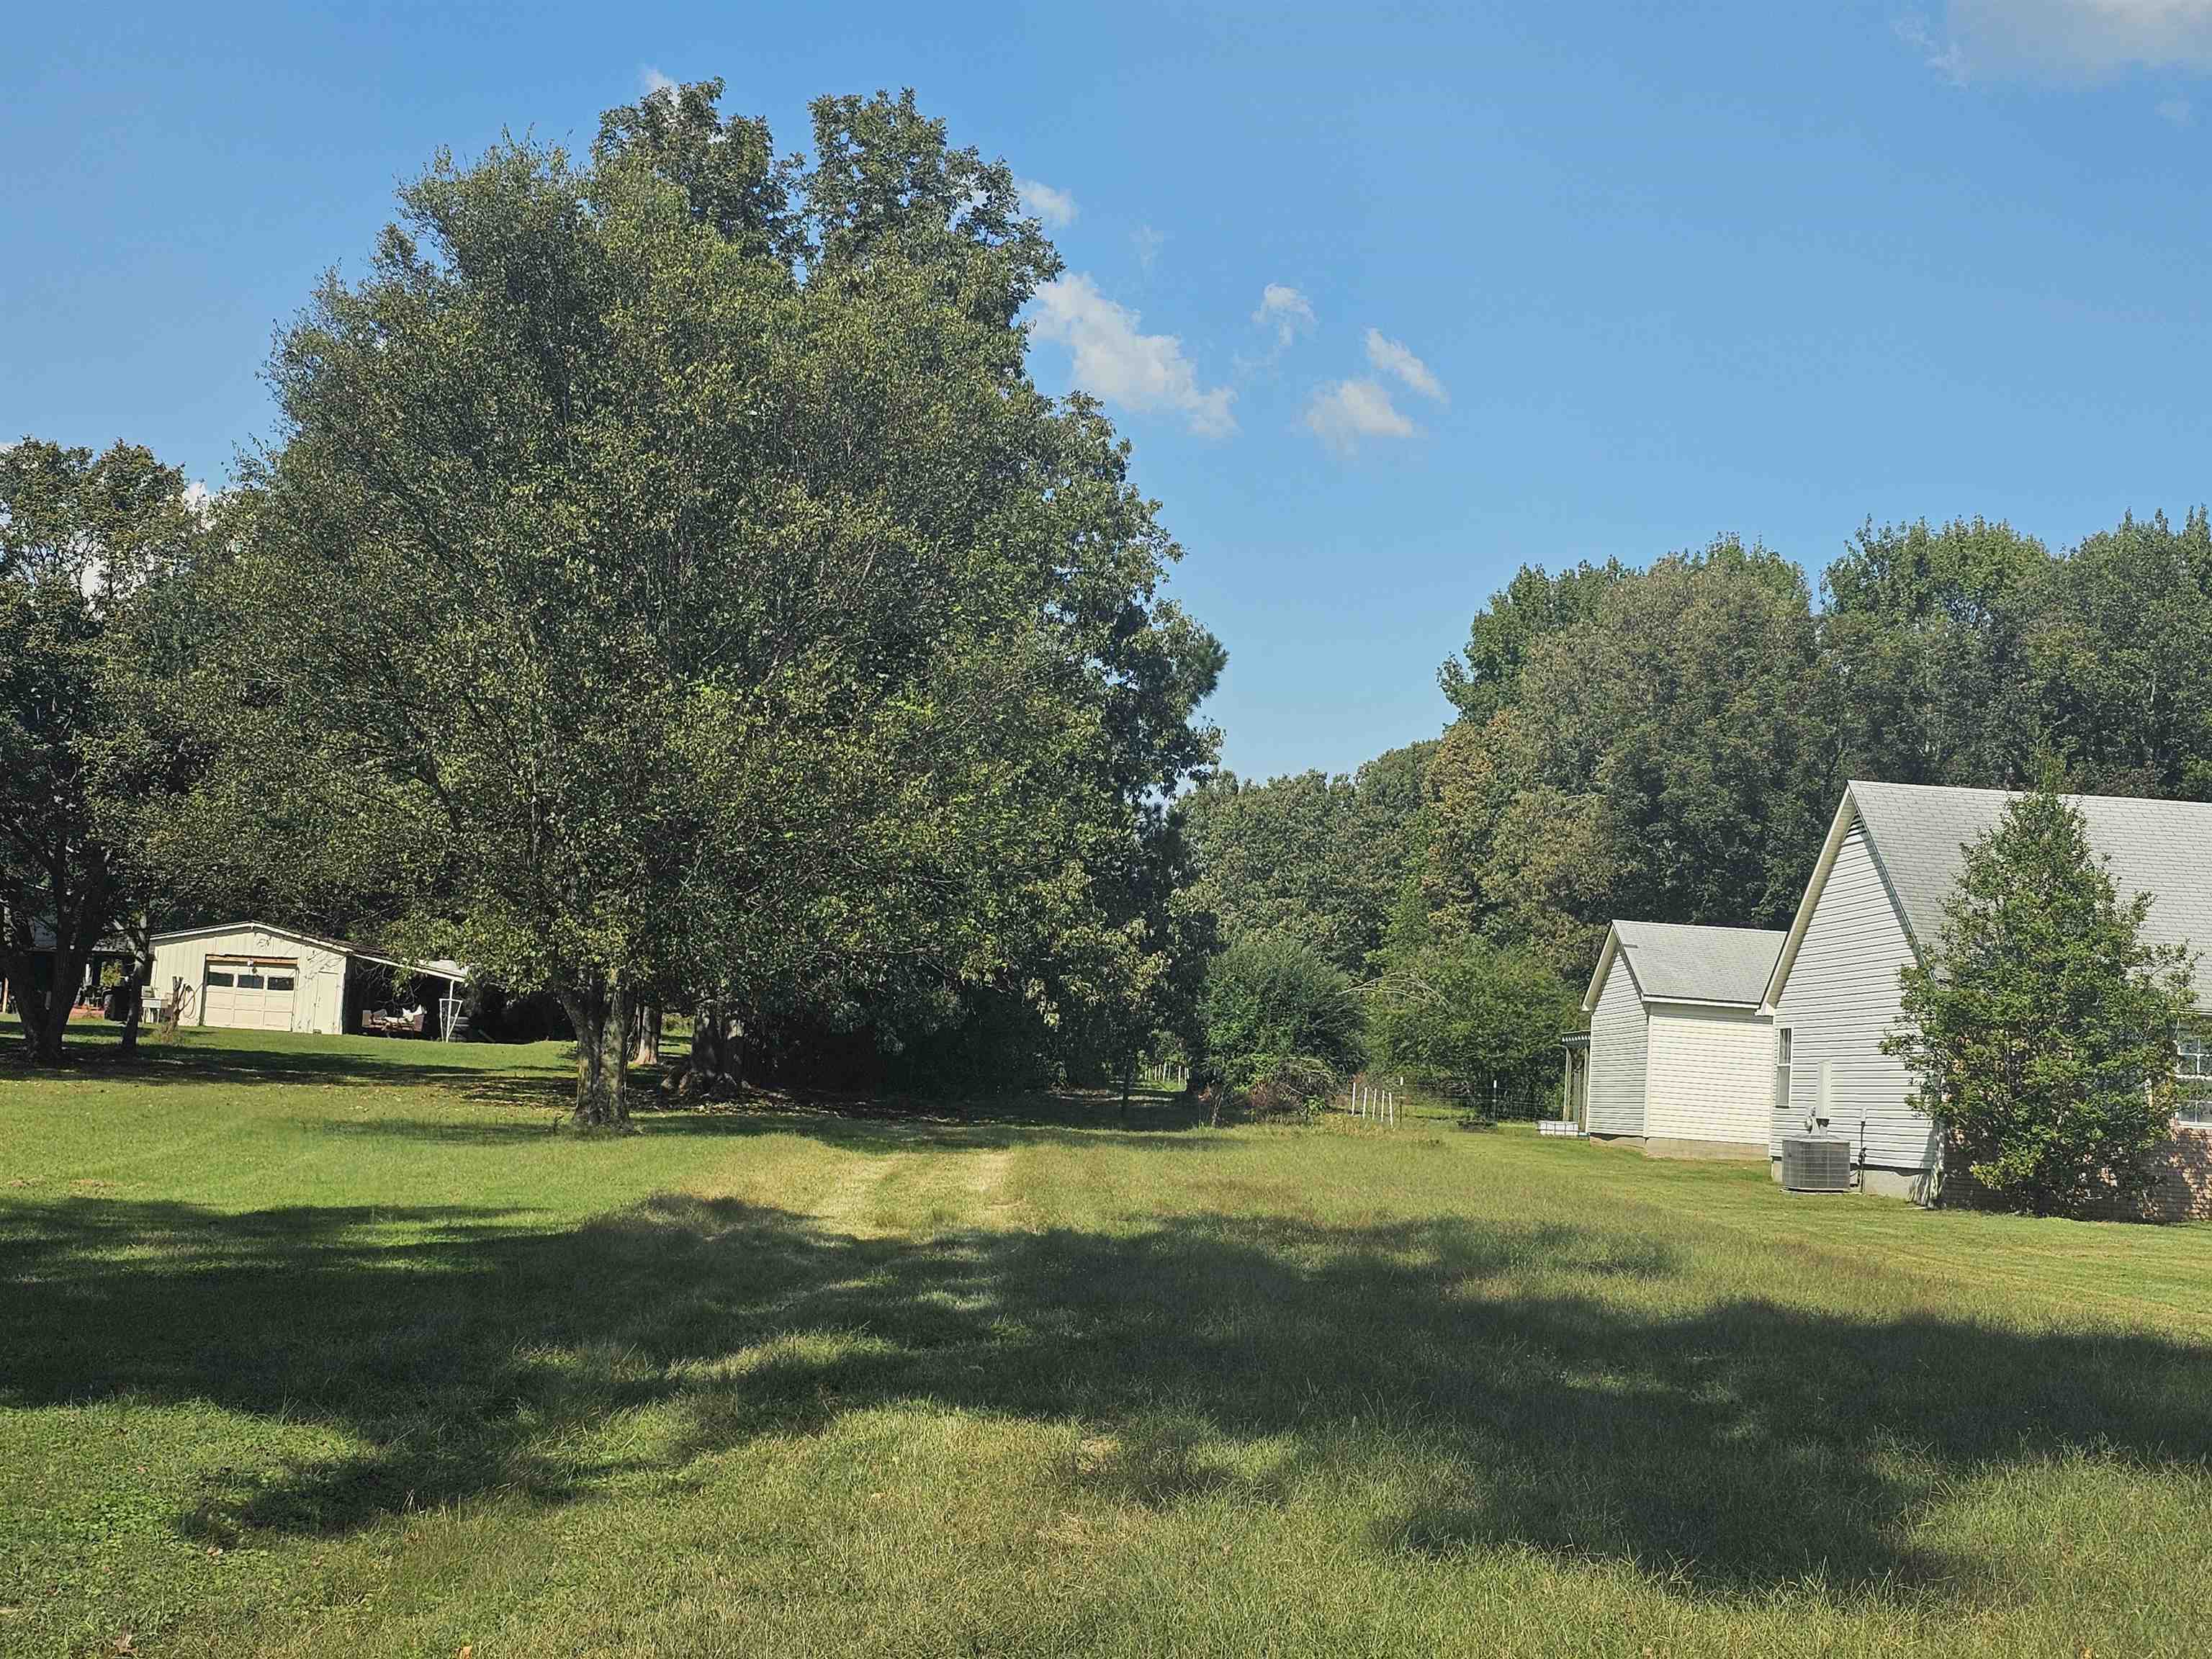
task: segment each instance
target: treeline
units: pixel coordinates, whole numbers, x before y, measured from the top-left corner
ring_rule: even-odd
[[[609,112],[587,155],[515,140],[466,165],[443,158],[411,184],[357,282],[329,276],[278,341],[270,368],[281,424],[210,507],[145,451],[20,443],[0,455],[0,904],[33,1052],[58,1057],[70,988],[106,929],[251,914],[469,963],[481,982],[557,999],[579,1041],[578,1117],[619,1121],[640,1011],[692,1016],[687,1088],[726,1089],[749,1067],[894,1084],[1125,1077],[1157,1029],[1184,1029],[1212,933],[1191,904],[1173,798],[1212,763],[1218,737],[1196,714],[1223,666],[1222,647],[1160,591],[1178,549],[1127,477],[1127,448],[1091,400],[1043,397],[1027,378],[1022,307],[1061,266],[1003,166],[952,146],[908,95],[817,100],[811,158],[781,158],[764,123],[721,113],[710,81]]]
[[[2180,524],[2131,519],[2059,552],[2007,526],[1978,520],[1865,528],[1823,574],[1820,604],[1797,567],[1772,551],[1729,538],[1634,569],[1619,563],[1521,570],[1474,617],[1466,648],[1441,674],[1456,715],[1437,744],[1395,752],[1372,765],[1418,773],[1419,788],[1364,816],[1359,781],[1299,777],[1198,791],[1191,804],[1200,882],[1232,938],[1255,929],[1310,945],[1344,972],[1370,1058],[1468,1085],[1502,1077],[1533,1095],[1557,1062],[1556,1040],[1613,917],[1776,927],[1792,915],[1844,781],[1854,777],[1980,787],[2024,787],[2055,756],[2071,789],[2212,799],[2212,535],[2201,509]],[[1370,873],[1398,872],[1387,907]]]

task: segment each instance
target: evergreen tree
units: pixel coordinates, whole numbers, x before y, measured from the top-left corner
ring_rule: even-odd
[[[2002,1203],[2038,1213],[2078,1213],[2104,1200],[2132,1198],[2150,1181],[2154,1148],[2170,1133],[2174,1113],[2173,1029],[2191,1010],[2192,958],[2181,948],[2150,945],[2142,935],[2153,899],[2144,893],[2124,902],[2088,842],[2083,816],[2059,793],[2049,768],[2039,787],[2011,801],[1996,828],[1970,848],[1939,939],[1903,974],[1903,1023],[1883,1045],[1916,1073],[1946,1139],[1948,1160]]]

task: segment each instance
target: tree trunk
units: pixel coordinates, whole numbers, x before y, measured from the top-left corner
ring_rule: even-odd
[[[611,1127],[627,1122],[626,1085],[629,1059],[629,994],[618,972],[611,975],[597,976],[560,994],[575,1031],[578,1073],[573,1120],[579,1127]]]
[[[60,1064],[64,1059],[64,1036],[88,959],[107,923],[106,910],[112,892],[104,864],[94,862],[81,890],[71,896],[58,875],[50,888],[55,940],[50,981],[41,988],[30,971],[33,917],[10,905],[7,928],[21,975],[16,999],[27,1043],[35,1063]]]
[[[65,1060],[65,1033],[82,979],[89,951],[88,942],[63,936],[58,927],[57,946],[52,954],[52,976],[47,984],[40,987],[29,973],[27,958],[17,1002],[27,1047],[35,1063],[57,1066]]]
[[[143,989],[151,965],[149,961],[135,954],[120,988],[123,1012],[122,1025],[118,1038],[119,1053],[125,1057],[135,1055],[143,1014]]]
[[[635,1023],[635,1038],[630,1060],[631,1065],[657,1065],[660,1063],[662,1012],[658,1003],[645,1003],[638,1008]]]
[[[691,1058],[684,1077],[683,1091],[688,1097],[725,1097],[737,1094],[742,1089],[742,1027],[727,1003],[716,998],[699,1001],[694,1012]]]

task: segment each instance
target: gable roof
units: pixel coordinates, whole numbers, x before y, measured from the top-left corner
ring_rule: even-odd
[[[469,968],[446,957],[416,963],[374,951],[352,943],[307,933],[301,930],[250,919],[245,921],[170,930],[149,936],[150,944],[193,937],[246,932],[256,932],[318,947],[333,954],[375,963],[422,976],[441,978],[458,982],[471,977]]]
[[[1785,936],[1779,931],[1623,921],[1613,921],[1583,1004],[1585,1012],[1595,1009],[1615,958],[1625,957],[1643,1000],[1703,1003],[1757,1007]]]
[[[1769,1008],[1778,1001],[1826,880],[1852,827],[1863,825],[1875,862],[1916,951],[1943,926],[1943,907],[1963,869],[1966,847],[1995,829],[2014,791],[1853,781],[1848,787],[1763,996]],[[2142,931],[2149,942],[2212,949],[2212,803],[2071,794],[2063,798],[2083,816],[2089,845],[2105,860],[2122,901],[2148,892],[2154,899]]]

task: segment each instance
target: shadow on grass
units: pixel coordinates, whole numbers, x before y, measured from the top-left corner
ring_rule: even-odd
[[[1487,1226],[1455,1219],[1354,1227],[1224,1216],[1173,1218],[1138,1235],[965,1231],[928,1239],[852,1237],[776,1209],[666,1195],[574,1230],[531,1231],[526,1215],[489,1208],[292,1209],[228,1216],[183,1205],[72,1199],[0,1208],[0,1404],[30,1407],[128,1395],[325,1423],[361,1444],[353,1456],[214,1482],[180,1526],[217,1543],[251,1528],[327,1533],[495,1491],[558,1504],[625,1468],[673,1468],[762,1434],[818,1431],[844,1413],[910,1401],[1080,1428],[1082,1449],[1059,1474],[1072,1492],[1164,1509],[1233,1486],[1251,1503],[1277,1502],[1304,1481],[1378,1474],[1412,1495],[1372,1543],[1434,1554],[1500,1543],[1666,1572],[1684,1595],[1739,1595],[1810,1581],[1889,1597],[1968,1598],[1996,1566],[1915,1547],[1911,1519],[1958,1480],[2079,1449],[2149,1469],[2204,1470],[2212,1456],[2212,1352],[2146,1336],[2028,1334],[1942,1319],[1866,1322],[1749,1300],[1669,1318],[1623,1301],[1681,1271],[1666,1247],[1603,1226]],[[627,1431],[595,1438],[617,1413],[662,1407],[659,1439]],[[1218,1446],[1275,1448],[1257,1476]]]
[[[88,1041],[73,1027],[70,1063],[61,1067],[32,1067],[11,1053],[0,1052],[0,1080],[110,1079],[141,1085],[190,1085],[443,1088],[471,1103],[565,1113],[574,1100],[573,1049],[563,1046],[551,1060],[497,1044],[453,1046],[404,1040],[345,1039],[344,1048],[225,1040],[232,1034],[195,1029],[185,1042],[164,1043],[146,1036],[132,1057],[117,1051],[114,1027],[101,1025]],[[961,1100],[860,1096],[781,1091],[753,1093],[737,1104],[678,1109],[665,1105],[657,1089],[658,1071],[649,1066],[632,1071],[630,1105],[634,1127],[646,1133],[744,1134],[769,1132],[809,1133],[843,1146],[894,1139],[902,1146],[966,1145],[978,1127],[1106,1129],[1146,1135],[1194,1127],[1204,1114],[1188,1096],[1139,1091],[1124,1104],[1109,1091],[1061,1091]],[[557,1123],[528,1121],[461,1125],[380,1115],[357,1122],[314,1124],[338,1134],[485,1145],[538,1137]],[[896,1136],[875,1135],[866,1125],[898,1125]]]
[[[0,1033],[0,1078],[57,1081],[99,1079],[128,1081],[133,1087],[172,1085],[317,1085],[352,1087],[449,1086],[487,1100],[558,1106],[572,1097],[573,1079],[555,1064],[536,1064],[501,1045],[450,1045],[394,1039],[336,1038],[346,1047],[228,1042],[225,1034],[194,1030],[185,1040],[167,1042],[148,1032],[128,1056],[119,1049],[113,1027],[102,1028],[88,1040],[73,1026],[64,1065],[34,1066]],[[471,1059],[457,1060],[456,1048]]]

